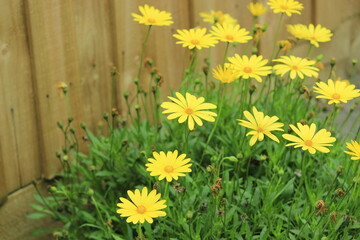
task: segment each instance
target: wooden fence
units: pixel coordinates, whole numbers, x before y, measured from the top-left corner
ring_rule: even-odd
[[[63,137],[56,125],[57,121],[65,122],[70,114],[75,118],[74,126],[78,126],[80,122],[84,122],[93,129],[97,126],[104,112],[109,112],[113,106],[120,109],[123,105],[123,91],[134,91],[132,80],[138,68],[141,44],[147,29],[132,20],[130,12],[138,12],[137,6],[147,3],[160,9],[172,12],[174,23],[171,27],[153,27],[145,56],[152,58],[163,75],[164,81],[163,89],[176,88],[181,77],[186,50],[176,44],[172,35],[177,29],[188,28],[200,25],[209,26],[201,22],[199,12],[214,9],[226,12],[237,18],[242,27],[250,29],[252,19],[246,7],[251,0],[150,0],[0,0],[0,84],[1,88],[0,105],[1,112],[0,123],[0,196],[4,197],[9,193],[41,177],[52,178],[59,168],[55,154],[60,148],[63,142]],[[333,30],[335,34],[332,42],[323,44],[317,52],[325,52],[327,61],[331,56],[337,56],[340,66],[344,66],[344,75],[349,72],[351,58],[360,58],[360,46],[359,27],[360,0],[301,0],[305,8],[302,14],[286,19],[286,23],[319,23]],[[265,57],[269,54],[266,46],[272,39],[278,16],[270,11],[260,18],[260,22],[269,24],[268,31],[262,43],[262,50]],[[69,102],[71,106],[71,113],[66,112],[64,99],[55,87],[58,82],[66,82],[69,86]],[[112,104],[111,93],[111,69],[115,66],[119,73],[116,83],[116,102]],[[81,136],[83,132],[77,127],[76,132]]]

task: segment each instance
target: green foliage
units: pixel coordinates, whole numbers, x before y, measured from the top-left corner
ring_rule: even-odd
[[[340,134],[341,127],[336,124],[337,109],[327,113],[322,102],[314,100],[313,94],[305,89],[311,86],[306,80],[283,78],[273,74],[268,75],[262,83],[252,83],[250,79],[238,79],[233,83],[221,86],[209,78],[210,62],[205,60],[205,72],[196,71],[197,57],[185,72],[180,93],[190,92],[196,96],[204,96],[207,102],[222,105],[215,123],[204,122],[204,126],[198,126],[189,134],[186,123],[180,124],[175,120],[167,120],[159,111],[159,76],[154,76],[154,71],[149,72],[151,81],[149,89],[154,88],[153,94],[147,93],[136,83],[138,92],[135,98],[142,107],[133,108],[129,102],[129,94],[124,94],[129,113],[122,120],[114,110],[111,116],[104,114],[109,136],[95,134],[83,124],[82,128],[86,135],[87,154],[79,152],[79,138],[71,126],[72,119],[65,125],[58,124],[64,135],[65,142],[62,151],[57,156],[64,170],[49,189],[49,196],[34,196],[38,203],[32,206],[37,212],[27,216],[34,219],[50,216],[64,224],[53,232],[59,239],[135,239],[138,235],[135,225],[128,223],[116,213],[119,197],[127,197],[127,191],[146,186],[151,190],[154,186],[164,195],[165,180],[159,182],[146,171],[145,164],[154,151],[169,151],[178,150],[192,159],[192,172],[171,183],[166,217],[156,218],[153,224],[143,223],[142,230],[147,239],[197,240],[216,239],[352,239],[360,236],[360,207],[359,202],[360,187],[353,180],[359,168],[358,162],[350,160],[343,151],[349,138]],[[328,154],[317,152],[314,156],[297,148],[285,147],[285,140],[277,133],[281,143],[276,143],[267,137],[253,146],[249,146],[248,130],[238,125],[236,119],[244,119],[243,110],[251,110],[252,106],[270,116],[278,116],[286,131],[290,132],[288,124],[305,123],[315,123],[319,128],[328,128],[337,139]],[[320,212],[316,206],[318,199],[326,203],[326,211]],[[344,190],[345,196],[336,195],[335,191],[340,188]],[[223,93],[218,92],[223,87]]]

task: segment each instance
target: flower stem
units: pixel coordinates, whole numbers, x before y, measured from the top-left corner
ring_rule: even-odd
[[[137,228],[138,238],[140,239],[144,239],[144,236],[142,230],[142,224],[141,223],[137,224],[136,230]]]
[[[229,47],[229,43],[230,44],[228,41],[225,49],[223,61],[223,65],[224,65],[226,60]]]
[[[141,54],[139,67],[138,71],[138,75],[137,76],[139,80],[141,75],[142,70],[143,62],[144,55],[147,41],[148,41],[149,36],[152,25],[149,25],[149,27],[144,41],[142,45],[142,49]]]
[[[275,34],[274,43],[271,55],[271,59],[273,59],[275,51],[277,44],[278,36],[279,38],[280,29],[283,18],[284,13],[281,13],[278,23],[276,32]]]
[[[310,58],[313,50],[313,46],[311,43],[310,45],[306,55],[307,59],[309,56]]]

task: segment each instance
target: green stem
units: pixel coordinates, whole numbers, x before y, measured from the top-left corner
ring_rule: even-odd
[[[115,79],[116,75],[116,69],[113,69],[111,72],[112,89],[111,94],[112,95],[111,98],[111,108],[115,108],[116,106],[116,77]]]
[[[278,36],[279,38],[280,29],[283,18],[284,13],[281,13],[278,23],[276,32],[275,34],[274,43],[271,55],[271,59],[273,59],[275,51],[277,44]]]
[[[218,116],[217,116],[215,124],[210,134],[206,143],[207,146],[210,142],[213,136],[219,122],[220,116],[221,116],[222,106],[224,98],[223,89],[224,91],[224,85],[222,82],[219,88],[218,95],[218,107],[219,109]]]
[[[148,41],[149,36],[152,25],[149,25],[147,33],[144,41],[142,45],[141,57],[140,58],[140,64],[139,66],[137,78],[140,80],[141,72],[142,72],[143,62],[144,55],[147,41]]]
[[[138,235],[138,239],[144,239],[144,236],[142,230],[142,224],[140,223],[138,223],[136,227],[136,228]]]
[[[333,107],[331,111],[327,116],[325,120],[324,127],[326,128],[328,124],[330,119],[332,118],[333,114],[335,114],[336,109],[336,105],[334,106]]]
[[[230,43],[228,41],[225,49],[223,61],[223,66],[225,64],[227,57],[228,50],[229,46]]]
[[[306,55],[307,58],[311,57],[311,55],[313,50],[313,46],[311,43],[310,45]]]

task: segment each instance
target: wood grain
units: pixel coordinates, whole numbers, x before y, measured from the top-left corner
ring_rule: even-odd
[[[30,58],[27,40],[27,35],[24,14],[24,3],[20,0],[5,0],[2,4],[0,19],[0,57],[1,61],[0,68],[0,87],[2,91],[0,98],[0,107],[2,116],[0,118],[1,133],[0,138],[2,150],[0,160],[3,167],[0,167],[0,174],[4,176],[6,181],[6,188],[10,191],[30,182],[36,177],[40,176],[39,150],[37,117],[35,109],[34,93],[32,84]]]
[[[50,3],[46,1],[36,0],[32,1],[26,1],[25,11],[30,49],[32,60],[32,72],[34,88],[36,95],[36,112],[40,126],[39,132],[41,136],[39,143],[42,150],[41,164],[43,177],[50,178],[59,170],[59,165],[54,153],[59,150],[63,143],[63,137],[61,131],[56,127],[56,122],[59,121],[66,123],[68,117],[73,117],[78,121],[82,121],[84,117],[83,105],[81,87],[79,75],[79,63],[77,49],[77,45],[73,1],[67,0],[63,1],[55,0]],[[66,103],[56,87],[58,82],[65,82],[69,87],[69,106],[65,107]]]
[[[59,222],[56,222],[49,217],[35,220],[27,218],[28,214],[35,212],[32,208],[30,204],[36,203],[39,204],[34,198],[33,195],[38,193],[37,192],[32,184],[19,190],[14,193],[9,195],[8,200],[6,204],[0,208],[0,234],[1,240],[52,240],[56,238],[49,234],[38,236],[32,236],[32,231],[40,229],[47,229],[54,228],[59,226]],[[38,186],[39,190],[44,194],[46,194],[46,185],[39,181]]]

